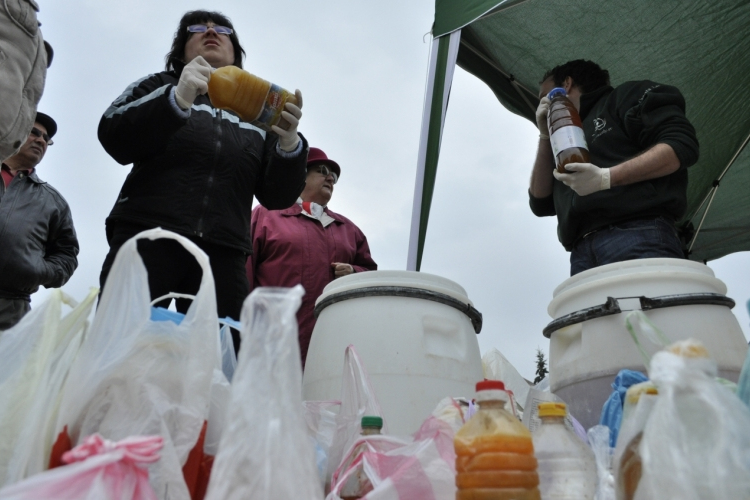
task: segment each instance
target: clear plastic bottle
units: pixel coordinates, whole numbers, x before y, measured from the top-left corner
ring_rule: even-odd
[[[567,414],[566,404],[557,402],[544,402],[538,404],[538,415],[542,423],[533,435],[535,454],[538,461],[539,487],[543,500],[593,500],[596,492],[597,477],[596,462],[593,451],[566,426],[564,421]]]
[[[341,488],[338,496],[343,500],[354,500],[362,498],[373,489],[373,487],[366,475],[360,463],[357,467],[356,471],[349,477]],[[363,416],[361,422],[361,436],[380,435],[382,430],[383,422],[382,418],[378,416]],[[364,444],[360,444],[349,457],[341,470],[346,471],[350,466],[367,448]]]
[[[277,125],[286,131],[291,125],[280,116],[286,103],[290,102],[297,105],[298,103],[295,95],[284,89],[237,67],[230,65],[215,70],[211,75],[208,85],[208,95],[213,105],[220,109],[228,109],[237,113],[243,120],[251,123],[267,131],[271,131],[271,126]]]
[[[548,116],[548,125],[550,140],[558,172],[563,173],[569,172],[564,167],[569,163],[588,163],[590,159],[588,148],[585,138],[581,119],[578,112],[573,104],[568,98],[564,88],[557,87],[551,90],[547,96],[550,101]]]
[[[476,384],[476,399],[480,409],[457,432],[454,438],[454,446],[456,454],[456,483],[457,489],[456,500],[541,500],[538,485],[537,465],[530,433],[517,418],[505,409],[509,398],[501,381],[485,380]]]

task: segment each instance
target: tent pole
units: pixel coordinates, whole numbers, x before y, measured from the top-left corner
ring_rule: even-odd
[[[445,115],[460,41],[460,30],[440,38],[433,39],[425,94],[414,195],[407,265],[407,270],[414,271],[420,270],[429,212],[433,194]]]

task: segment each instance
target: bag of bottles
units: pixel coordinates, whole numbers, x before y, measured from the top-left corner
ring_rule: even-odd
[[[353,474],[362,474],[371,487],[361,499],[384,500],[455,500],[456,491],[455,482],[455,453],[453,449],[453,431],[447,423],[431,416],[424,422],[411,441],[403,438],[385,435],[360,436],[345,455],[342,464],[346,464],[336,472],[333,488],[325,500],[344,500],[352,497],[340,496],[342,488]],[[354,460],[350,460],[354,454],[358,455]]]
[[[14,483],[46,469],[52,444],[55,438],[55,428],[60,400],[60,392],[87,329],[89,316],[98,293],[98,289],[93,288],[85,299],[79,304],[59,289],[52,290],[48,299],[40,306],[33,309],[14,327],[0,334],[0,487]],[[63,304],[73,308],[63,316]]]
[[[274,500],[283,499],[310,500],[323,498],[323,493],[316,470],[313,448],[307,435],[302,402],[302,376],[296,315],[304,292],[301,285],[291,288],[256,288],[246,300],[242,308],[241,323],[242,347],[232,385],[227,421],[213,466],[206,500]]]
[[[634,498],[639,500],[662,499],[667,491],[670,498],[705,500],[725,500],[747,498],[750,490],[750,410],[729,390],[714,379],[717,371],[716,363],[709,357],[705,347],[697,341],[689,339],[674,344],[666,350],[658,352],[651,361],[649,373],[651,379],[658,387],[659,393],[644,429],[639,449],[642,462],[642,475]]]
[[[116,443],[105,440],[96,434],[85,438],[81,445],[65,453],[62,460],[69,465],[38,474],[16,484],[0,490],[0,500],[30,500],[49,499],[72,500],[158,500],[149,483],[148,469],[144,466],[159,460],[158,451],[162,448],[163,440],[158,436],[138,436],[124,439]]]
[[[161,500],[188,500],[190,496],[182,468],[199,439],[209,414],[211,390],[214,370],[221,370],[214,280],[206,254],[186,238],[157,228],[140,233],[125,243],[116,257],[91,328],[83,343],[63,389],[59,415],[55,432],[63,442],[68,435],[73,446],[82,443],[85,437],[97,433],[109,440],[119,440],[130,436],[159,435],[165,440],[160,459],[149,466],[150,483]],[[182,322],[151,320],[151,300],[146,269],[137,250],[137,240],[164,238],[177,240],[195,257],[203,272],[199,289]]]

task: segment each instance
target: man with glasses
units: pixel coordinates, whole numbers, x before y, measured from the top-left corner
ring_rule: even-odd
[[[15,325],[30,309],[30,295],[37,291],[39,287],[56,288],[66,284],[76,268],[79,247],[69,206],[60,193],[37,176],[36,167],[42,160],[57,130],[56,122],[45,113],[37,112],[34,125],[26,141],[17,153],[4,161],[2,165],[0,188],[0,280],[0,332]]]
[[[378,269],[371,256],[367,239],[361,230],[350,220],[332,211],[327,207],[341,172],[339,165],[318,148],[310,148],[307,163],[307,174],[305,187],[296,204],[286,210],[270,211],[260,206],[253,210],[251,225],[253,252],[247,263],[247,272],[251,287],[266,286],[292,287],[300,283],[306,291],[297,315],[299,327],[299,341],[303,368],[315,322],[313,313],[315,302],[327,284],[334,279],[354,273]]]

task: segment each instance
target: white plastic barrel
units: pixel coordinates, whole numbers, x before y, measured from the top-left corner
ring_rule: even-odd
[[[476,382],[483,379],[481,360],[475,329],[468,315],[476,315],[464,289],[453,281],[428,273],[401,271],[374,271],[354,274],[335,280],[326,287],[316,303],[316,309],[320,311],[312,336],[303,377],[303,399],[308,400],[339,400],[345,348],[350,344],[355,346],[379,400],[390,434],[411,435],[432,412],[440,400],[448,396],[473,396]]]
[[[570,325],[551,333],[550,344],[550,389],[568,403],[570,412],[587,428],[598,423],[603,404],[612,392],[611,384],[619,371],[624,368],[646,372],[643,359],[625,326],[625,317],[628,310],[641,309],[639,300],[633,297],[693,296],[687,294],[712,294],[726,301],[726,287],[706,265],[686,260],[662,258],[627,261],[598,267],[573,276],[556,288],[547,312],[555,319],[606,303],[608,297],[616,298],[623,312]],[[682,305],[648,310],[643,313],[672,341],[693,337],[701,341],[718,364],[720,376],[736,382],[746,356],[748,345],[736,318],[727,305],[704,304]],[[641,343],[651,355],[660,349],[644,339]]]

